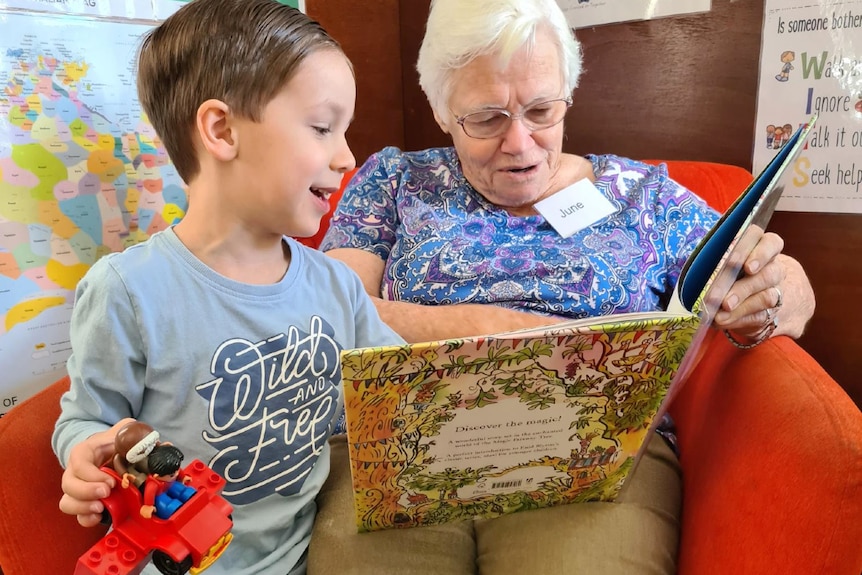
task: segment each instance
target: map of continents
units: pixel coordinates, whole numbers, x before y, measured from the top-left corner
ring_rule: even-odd
[[[68,330],[76,283],[99,257],[137,243],[181,218],[188,204],[184,188],[156,134],[141,112],[135,93],[134,58],[139,39],[148,26],[59,16],[0,13],[0,198],[0,364],[3,376],[0,380],[0,414],[63,375],[70,349]]]

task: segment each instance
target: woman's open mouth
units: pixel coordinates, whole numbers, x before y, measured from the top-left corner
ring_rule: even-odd
[[[523,167],[516,167],[508,168],[504,170],[507,173],[517,175],[527,175],[532,173],[537,170],[539,164],[534,164],[529,166]]]

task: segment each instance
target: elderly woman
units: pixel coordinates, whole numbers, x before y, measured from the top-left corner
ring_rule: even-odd
[[[668,178],[666,169],[611,155],[579,156],[563,153],[564,119],[581,71],[580,48],[554,0],[433,0],[418,61],[419,80],[441,129],[452,137],[453,147],[410,152],[387,148],[369,158],[354,178],[332,221],[321,248],[354,268],[377,304],[381,317],[408,341],[432,340],[537,326],[575,317],[662,309],[679,276],[683,261],[719,216],[698,197]],[[654,437],[620,498],[615,503],[586,503],[532,511],[461,525],[356,535],[319,528],[311,550],[311,566],[318,554],[340,545],[348,553],[391,553],[398,573],[475,573],[571,573],[674,573],[679,534],[680,472],[675,455],[661,437]],[[745,275],[734,284],[714,321],[739,345],[752,345],[778,333],[798,337],[814,310],[812,287],[796,261],[782,254],[783,241],[767,232],[745,262]],[[350,521],[350,501],[337,482],[349,482],[343,450],[333,450],[333,471],[321,502],[320,526]],[[539,214],[536,204],[555,194],[565,195],[594,215],[586,224],[569,230]],[[339,573],[360,572],[340,564]]]

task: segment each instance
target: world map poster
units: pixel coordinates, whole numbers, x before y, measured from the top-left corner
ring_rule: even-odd
[[[180,219],[188,206],[183,183],[136,99],[134,60],[141,35],[157,22],[99,18],[55,12],[4,11],[0,5],[0,231],[0,415],[65,374],[65,364],[70,352],[69,325],[76,283],[99,257],[142,241]],[[157,3],[165,18],[172,6],[163,0]]]

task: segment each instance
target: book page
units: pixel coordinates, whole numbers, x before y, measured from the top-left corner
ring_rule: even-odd
[[[682,271],[676,292],[683,307],[698,312],[705,308],[707,321],[712,318],[721,302],[738,276],[748,256],[761,237],[792,174],[790,168],[804,146],[817,118],[813,116],[805,126],[793,134],[785,148],[780,151],[740,196],[702,240],[688,259]]]
[[[569,320],[564,321],[533,328],[527,328],[494,334],[490,336],[495,338],[530,337],[546,335],[554,335],[598,333],[608,331],[618,331],[619,325],[627,325],[632,322],[655,322],[675,318],[690,316],[692,312],[682,309],[675,310],[623,313]]]
[[[441,342],[342,351],[342,368],[349,449],[358,527],[362,531],[408,526],[417,526],[500,514],[553,505],[615,498],[629,473],[698,325],[697,316],[657,321],[617,323],[612,331],[523,338],[473,338]]]

